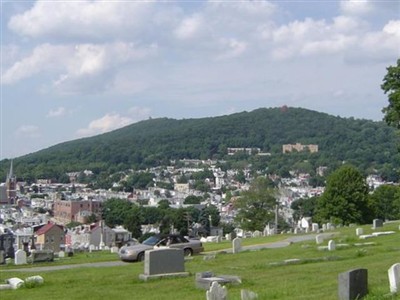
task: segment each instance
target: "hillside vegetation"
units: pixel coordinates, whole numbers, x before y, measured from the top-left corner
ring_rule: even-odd
[[[120,170],[145,168],[160,165],[169,165],[171,159],[223,159],[232,161],[245,160],[251,162],[254,168],[277,172],[290,169],[294,166],[314,170],[319,166],[337,167],[345,161],[354,165],[364,172],[370,172],[374,170],[388,178],[392,177],[399,166],[399,158],[395,130],[382,122],[339,117],[299,108],[283,108],[265,108],[223,116],[195,119],[185,119],[179,120],[164,118],[145,120],[108,133],[63,143],[31,154],[14,159],[14,169],[17,176],[24,180],[39,178],[52,178],[57,179],[66,172],[90,169],[96,173],[105,172],[111,173]],[[260,148],[262,152],[270,152],[271,156],[246,157],[242,154],[227,157],[227,147],[241,147]],[[320,152],[311,154],[307,152],[286,154],[282,154],[282,144],[317,144]],[[4,159],[1,164],[0,173],[4,181],[10,162]],[[303,166],[306,160],[308,166]]]

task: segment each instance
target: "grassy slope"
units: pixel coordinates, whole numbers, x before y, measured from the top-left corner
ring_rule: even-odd
[[[30,289],[8,290],[0,291],[0,300],[15,299],[75,299],[148,299],[152,300],[173,299],[205,299],[205,291],[196,289],[194,280],[195,272],[212,271],[217,274],[237,275],[242,278],[243,284],[236,286],[228,286],[230,300],[240,299],[240,289],[248,289],[258,293],[260,299],[337,299],[337,277],[339,273],[355,268],[367,268],[370,294],[366,299],[400,299],[400,297],[384,297],[389,291],[387,271],[392,264],[400,262],[400,241],[399,222],[385,225],[380,231],[395,230],[396,234],[360,241],[355,235],[355,228],[344,228],[340,230],[340,235],[335,239],[337,243],[347,243],[352,246],[331,252],[318,250],[314,241],[295,244],[285,248],[256,251],[247,251],[237,254],[219,254],[213,260],[203,260],[203,256],[197,256],[185,263],[186,271],[190,272],[190,276],[185,278],[172,278],[143,282],[137,278],[143,271],[143,263],[130,263],[118,267],[84,268],[45,272],[22,272],[4,271],[7,267],[0,269],[0,282],[12,277],[23,278],[34,275],[41,275],[45,281],[44,285]],[[298,258],[310,261],[295,265],[270,265],[291,258]],[[106,259],[85,254],[76,258],[79,262]],[[377,245],[357,247],[353,243],[374,241]],[[365,233],[373,232],[370,226],[364,226]],[[213,249],[206,244],[208,250],[216,250],[215,243]],[[251,239],[246,239],[245,244],[250,243]],[[318,258],[327,260],[311,261]],[[254,240],[257,244],[263,240]],[[230,244],[223,244],[218,247],[223,247]]]

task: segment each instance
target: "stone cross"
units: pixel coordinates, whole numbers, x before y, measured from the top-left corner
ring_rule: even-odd
[[[392,265],[388,271],[389,280],[390,286],[390,292],[393,293],[399,293],[400,291],[400,263],[395,263],[397,264]]]
[[[209,300],[228,300],[227,293],[228,295],[226,287],[222,286],[217,282],[213,282],[209,290],[207,291],[206,292],[206,299]]]

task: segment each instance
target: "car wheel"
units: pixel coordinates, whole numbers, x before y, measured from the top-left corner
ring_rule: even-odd
[[[184,250],[184,256],[192,256],[193,252],[192,250],[193,249],[187,248],[185,249]]]
[[[143,253],[139,253],[137,257],[137,261],[141,262],[144,261],[144,253],[142,252]]]

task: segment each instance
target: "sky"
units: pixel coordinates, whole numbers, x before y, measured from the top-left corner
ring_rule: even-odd
[[[133,1],[58,0],[44,1],[1,0],[1,48],[0,159],[19,157],[63,142],[100,134],[146,119],[163,117],[183,119],[219,116],[266,107],[300,107],[342,117],[350,117],[380,121],[383,117],[382,110],[387,104],[387,97],[380,88],[388,66],[395,65],[400,55],[400,0],[343,0],[217,1]]]

